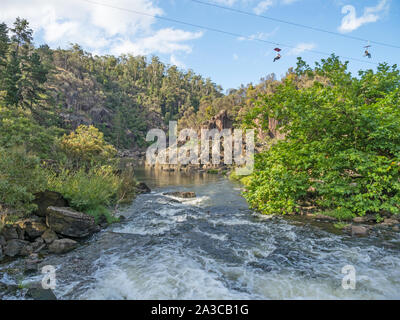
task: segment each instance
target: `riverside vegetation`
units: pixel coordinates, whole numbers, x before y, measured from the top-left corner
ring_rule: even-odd
[[[144,136],[153,126],[162,127],[170,120],[176,119],[190,106],[200,107],[206,101],[222,95],[219,88],[208,79],[206,80],[190,71],[186,73],[180,71],[174,66],[166,66],[155,57],[148,63],[145,57],[122,56],[117,58],[112,56],[94,56],[83,51],[78,45],[74,45],[68,50],[51,50],[46,44],[37,48],[33,44],[33,31],[26,20],[17,18],[12,28],[0,23],[0,200],[3,225],[22,217],[27,217],[36,210],[35,195],[45,190],[56,191],[68,200],[72,208],[99,218],[104,215],[109,221],[113,220],[109,209],[121,202],[131,200],[135,192],[135,182],[132,169],[121,169],[117,159],[117,149],[145,147]]]
[[[375,215],[375,220],[380,221],[386,216],[399,215],[400,194],[400,73],[397,66],[379,65],[376,72],[362,70],[356,78],[347,71],[347,63],[343,63],[333,55],[312,68],[300,59],[296,70],[280,83],[273,92],[262,96],[255,107],[247,114],[245,123],[251,126],[258,119],[263,127],[268,126],[268,119],[274,118],[278,124],[276,128],[285,138],[277,141],[267,150],[257,155],[254,174],[247,180],[248,191],[244,194],[252,207],[266,214],[280,213],[285,214],[310,210],[314,212],[323,212],[340,220],[347,220],[368,215]]]

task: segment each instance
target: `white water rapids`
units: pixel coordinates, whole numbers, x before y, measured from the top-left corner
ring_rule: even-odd
[[[74,251],[62,256],[49,256],[40,264],[56,266],[57,272],[57,287],[54,294],[60,299],[386,299],[400,299],[400,234],[389,231],[376,232],[367,238],[357,238],[332,232],[306,221],[298,221],[260,216],[249,210],[245,201],[240,195],[239,186],[223,178],[210,175],[197,175],[186,177],[171,173],[155,176],[148,173],[141,178],[153,188],[152,194],[141,195],[128,207],[121,211],[127,220],[112,226],[91,238],[85,244]],[[346,265],[353,265],[356,271],[356,290],[346,290],[342,288],[342,268]],[[195,191],[198,198],[179,201],[162,193],[179,190]],[[19,262],[6,266],[0,266],[0,281],[18,281],[9,276],[1,278],[1,269],[15,267]],[[26,282],[40,279],[40,275],[22,280]]]

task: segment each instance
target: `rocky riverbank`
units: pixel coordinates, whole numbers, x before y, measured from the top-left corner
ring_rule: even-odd
[[[340,220],[334,217],[320,213],[303,213],[301,214],[291,214],[284,217],[290,220],[298,220],[303,222],[308,221],[319,226],[324,229],[335,233],[338,232],[344,233],[356,237],[362,236],[367,236],[376,232],[385,230],[393,232],[400,232],[400,216],[387,214],[380,218],[373,214],[369,214],[362,217],[356,217],[351,220]]]
[[[96,221],[94,217],[70,208],[67,200],[63,198],[61,194],[50,191],[46,191],[36,195],[35,202],[38,208],[33,214],[26,218],[20,219],[15,219],[15,213],[9,212],[2,212],[0,216],[1,217],[0,242],[0,262],[7,261],[18,258],[24,258],[26,262],[26,271],[37,271],[36,266],[40,261],[42,257],[51,254],[61,254],[66,253],[78,247],[80,243],[95,233],[108,226],[107,218],[103,215]],[[147,193],[151,191],[144,183],[137,184],[137,193]]]
[[[61,254],[72,250],[78,246],[80,240],[88,237],[92,234],[101,230],[104,225],[104,221],[95,222],[95,218],[74,210],[68,206],[68,201],[63,198],[60,194],[53,192],[47,191],[37,196],[38,210],[27,218],[13,221],[9,213],[2,213],[2,220],[3,226],[0,232],[0,259],[10,259],[20,257],[26,257],[29,262],[38,260],[37,257],[51,253]]]

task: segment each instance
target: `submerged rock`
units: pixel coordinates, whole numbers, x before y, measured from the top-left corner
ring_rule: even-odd
[[[49,252],[59,254],[66,253],[73,250],[74,249],[78,246],[78,242],[75,241],[70,239],[64,238],[66,239],[62,239],[56,240],[49,246]]]
[[[66,236],[76,238],[81,238],[86,237],[97,231],[98,231],[95,221],[94,217],[85,214],[66,207],[48,207],[47,210],[47,215],[46,220],[47,226],[57,233]]]
[[[195,198],[196,196],[195,192],[187,192],[180,191],[176,192],[170,192],[164,193],[164,195],[177,197],[180,198]]]

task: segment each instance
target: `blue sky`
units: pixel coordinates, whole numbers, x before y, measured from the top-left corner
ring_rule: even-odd
[[[285,73],[289,67],[295,66],[297,56],[302,56],[309,64],[326,56],[310,52],[307,49],[347,56],[375,63],[384,62],[391,64],[399,63],[400,49],[374,45],[371,49],[372,59],[363,58],[363,47],[366,43],[267,20],[254,16],[248,16],[213,7],[206,6],[186,0],[92,0],[96,2],[145,13],[149,16],[140,15],[80,0],[61,1],[57,0],[2,0],[0,6],[0,20],[11,24],[18,15],[28,19],[35,30],[35,40],[37,44],[47,43],[52,47],[68,47],[69,43],[79,43],[88,51],[100,54],[129,54],[159,55],[162,61],[175,64],[184,69],[192,69],[197,73],[210,78],[225,89],[237,87],[251,82],[257,83],[261,77],[274,73],[279,77]],[[395,0],[202,0],[228,7],[341,33],[347,35],[400,46],[400,1]],[[158,19],[151,16],[158,16],[179,20],[244,35],[251,38],[257,38],[289,45],[297,48],[293,49],[283,47],[283,58],[277,63],[272,62],[274,55],[274,45],[230,36]],[[354,72],[375,66],[364,62],[350,61],[350,69]]]

